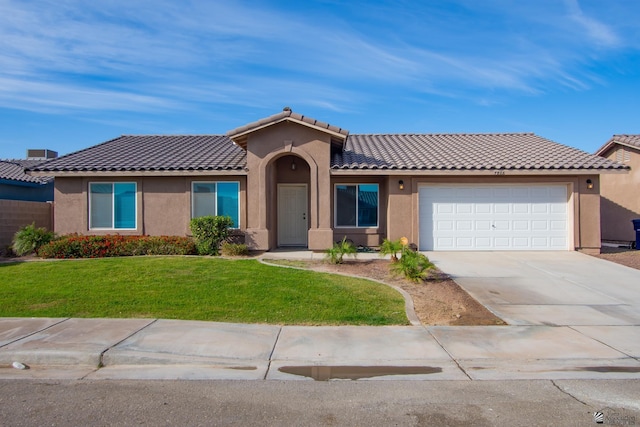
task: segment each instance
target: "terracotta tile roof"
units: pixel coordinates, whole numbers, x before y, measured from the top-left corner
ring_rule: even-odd
[[[152,135],[131,136],[125,135],[89,148],[51,160],[30,170],[39,172],[78,171],[212,171],[231,170],[242,170],[246,164],[246,152],[234,144],[228,137],[219,135],[197,135],[193,136],[183,135],[170,136]]]
[[[621,135],[615,135],[608,141],[599,149],[594,153],[599,156],[603,156],[610,148],[616,144],[619,144],[635,148],[640,150],[640,135],[630,135],[625,134]]]
[[[419,171],[458,170],[462,171],[497,170],[543,171],[548,170],[627,170],[627,166],[546,139],[530,133],[512,134],[400,134],[378,135],[350,135],[346,140],[343,151],[334,152],[330,167],[335,170],[412,170]],[[33,166],[29,170],[45,173],[66,172],[185,171],[243,171],[246,165],[246,152],[225,135],[174,136],[146,135],[142,136],[123,136],[92,147]]]
[[[331,164],[332,169],[341,170],[357,169],[422,170],[562,170],[583,170],[628,169],[627,167],[600,157],[589,154],[580,150],[559,144],[531,133],[518,133],[516,134],[400,134],[378,135],[350,135],[344,147],[344,152],[334,154]]]
[[[41,160],[0,160],[0,180],[6,180],[37,184],[46,184],[54,179],[53,177],[47,176],[39,176],[39,177],[27,175],[24,168],[33,167],[44,162]]]

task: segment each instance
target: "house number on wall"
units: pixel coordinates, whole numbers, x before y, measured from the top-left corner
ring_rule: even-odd
[[[505,175],[505,171],[494,171],[494,175]]]

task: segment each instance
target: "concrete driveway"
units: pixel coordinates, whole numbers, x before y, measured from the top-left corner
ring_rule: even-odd
[[[428,256],[439,268],[452,276],[454,280],[480,302],[511,325],[590,326],[640,326],[640,271],[576,252],[428,252]]]
[[[462,328],[434,327],[432,333],[472,378],[495,378],[496,374],[509,378],[530,374],[537,375],[553,371],[588,370],[595,372],[639,372],[640,344],[640,271],[575,252],[432,252],[427,254],[438,267],[452,276],[458,284],[489,309],[509,323],[509,327]],[[602,355],[607,351],[615,351],[620,356]],[[602,357],[611,358],[604,364]]]

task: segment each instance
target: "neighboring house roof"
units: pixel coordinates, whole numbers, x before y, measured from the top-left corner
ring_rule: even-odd
[[[337,173],[358,170],[468,171],[504,170],[527,171],[580,171],[629,170],[627,166],[546,139],[530,133],[500,134],[401,134],[379,135],[349,135],[348,131],[293,112],[286,107],[283,112],[229,131],[227,135],[173,136],[152,135],[142,136],[124,136],[47,162],[29,169],[37,174],[63,172],[139,172],[162,171],[244,171],[246,164],[246,143],[248,134],[283,121],[298,123],[330,134],[332,142],[337,142],[341,149],[332,150],[331,168]]]
[[[150,135],[137,136],[125,135],[92,147],[51,160],[44,164],[28,169],[37,172],[52,172],[67,171],[71,172],[90,171],[107,171],[111,172],[124,171],[205,171],[238,170],[244,169],[246,162],[246,152],[232,143],[226,136],[216,135],[178,135],[172,136]]]
[[[25,173],[25,168],[32,167],[42,163],[42,160],[0,160],[0,180],[5,181],[14,181],[24,183],[39,184],[43,185],[51,182],[54,178],[50,176],[30,176]]]
[[[595,152],[595,155],[602,156],[606,155],[607,151],[616,144],[631,147],[640,150],[640,135],[628,135],[624,134],[622,135],[615,135],[600,148]]]
[[[624,170],[629,168],[614,162],[592,155],[577,149],[559,144],[531,133],[518,133],[514,134],[401,134],[379,135],[350,135],[342,152],[334,155],[331,164],[332,169],[380,169],[403,170],[522,170],[612,170],[617,169]]]

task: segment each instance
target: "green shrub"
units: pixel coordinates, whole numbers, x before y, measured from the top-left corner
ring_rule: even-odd
[[[393,241],[385,238],[382,243],[380,247],[380,255],[383,256],[387,255],[391,255],[391,261],[395,263],[398,262],[398,258],[397,254],[402,251],[403,247],[400,239]]]
[[[119,235],[85,236],[73,234],[61,237],[41,247],[37,254],[44,258],[93,258],[140,255],[191,255],[196,254],[195,244],[192,238],[173,236],[123,236]]]
[[[229,228],[233,226],[233,220],[228,216],[204,216],[193,218],[190,223],[190,228],[194,238],[197,250],[200,255],[218,255],[221,243],[229,236]]]
[[[37,228],[34,223],[23,227],[15,233],[12,246],[13,251],[19,256],[21,256],[37,252],[40,247],[50,242],[55,236],[54,232],[50,231],[43,227]]]
[[[325,259],[329,262],[333,264],[342,264],[344,255],[350,255],[355,258],[357,254],[357,249],[351,241],[347,241],[346,236],[341,241],[334,244],[332,248],[325,250]]]
[[[222,255],[229,256],[246,256],[250,253],[246,244],[239,244],[227,242],[223,242],[221,246],[221,251]]]
[[[428,274],[428,270],[435,268],[435,265],[424,255],[407,247],[403,247],[399,262],[392,264],[391,268],[394,273],[398,274],[402,274],[408,279],[417,282],[425,279]]]

